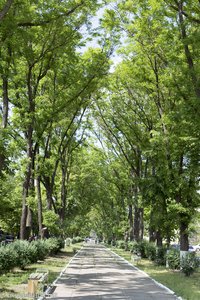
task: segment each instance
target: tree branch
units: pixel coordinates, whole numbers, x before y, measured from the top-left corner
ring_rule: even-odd
[[[0,23],[2,21],[8,12],[13,2],[13,0],[7,0],[7,1],[4,6],[2,10],[0,12]]]
[[[47,20],[43,20],[34,22],[21,22],[17,24],[20,27],[32,27],[43,26],[59,19],[63,17],[67,17],[74,13],[76,9],[83,5],[84,3],[84,1],[82,1],[82,2],[78,4],[70,10],[65,13],[60,14]]]

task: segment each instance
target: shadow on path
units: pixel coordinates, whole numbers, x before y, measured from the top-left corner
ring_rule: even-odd
[[[172,292],[158,285],[143,272],[135,268],[126,261],[116,255],[108,249],[101,245],[90,244],[86,244],[74,257],[68,266],[62,274],[57,280],[54,292],[50,295],[48,295],[48,299],[61,300],[77,300],[81,299],[86,300],[108,299],[135,300],[174,300],[178,298]]]

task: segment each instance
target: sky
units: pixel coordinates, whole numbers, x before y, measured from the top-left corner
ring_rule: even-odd
[[[91,28],[92,31],[98,30],[99,31],[100,24],[100,20],[103,18],[104,12],[106,8],[113,8],[111,4],[110,4],[98,10],[98,11],[95,16],[90,19],[92,25]],[[79,52],[83,53],[89,48],[96,48],[100,47],[99,43],[98,42],[99,37],[94,37],[93,35],[92,39],[88,40],[86,43],[86,45],[78,50]],[[116,51],[114,51],[111,57],[113,64],[111,67],[110,72],[113,72],[117,64],[122,61],[122,58],[118,55]],[[83,26],[81,30],[82,35],[83,33],[84,38],[87,38],[88,36],[88,31],[86,27],[87,26]],[[103,30],[102,33],[103,35]]]

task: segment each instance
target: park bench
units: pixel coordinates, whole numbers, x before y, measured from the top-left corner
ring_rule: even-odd
[[[35,272],[30,274],[28,278],[28,294],[34,296],[38,293],[42,286],[43,289],[44,288],[44,284],[47,282],[48,278],[48,273],[49,273],[47,269],[37,269]]]
[[[140,260],[141,262],[141,255],[133,254],[131,256],[131,260],[134,265],[136,263],[137,265]]]

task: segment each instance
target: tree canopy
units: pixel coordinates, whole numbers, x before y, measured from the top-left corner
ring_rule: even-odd
[[[1,53],[0,74],[1,93],[0,100],[1,109],[0,114],[0,226],[5,230],[26,239],[33,233],[42,236],[42,228],[47,225],[51,235],[71,236],[76,235],[87,236],[92,229],[101,237],[110,241],[121,238],[128,232],[130,240],[138,241],[146,237],[160,245],[164,240],[168,243],[176,237],[180,240],[181,250],[188,250],[191,225],[198,216],[200,204],[199,191],[200,105],[200,68],[198,63],[200,56],[199,1],[166,0],[158,1],[151,0],[139,1],[55,1],[1,1],[0,2],[0,49]]]

